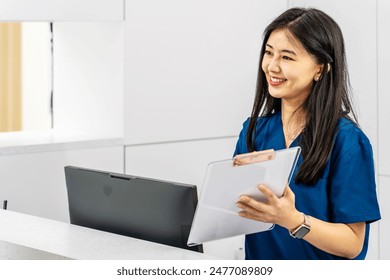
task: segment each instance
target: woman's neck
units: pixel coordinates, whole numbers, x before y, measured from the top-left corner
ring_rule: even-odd
[[[289,104],[284,104],[282,101],[281,113],[282,117],[283,129],[286,147],[288,148],[297,136],[301,133],[304,128],[306,124],[306,115],[304,111],[301,106],[296,106]]]

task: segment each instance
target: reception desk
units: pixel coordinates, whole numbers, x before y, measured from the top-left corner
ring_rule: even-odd
[[[66,223],[29,215],[6,210],[0,210],[0,259],[73,259],[96,260],[136,260],[156,260],[161,259],[171,260],[175,259],[180,260],[189,260],[216,259],[215,257],[205,254],[155,243],[120,235],[78,226]]]

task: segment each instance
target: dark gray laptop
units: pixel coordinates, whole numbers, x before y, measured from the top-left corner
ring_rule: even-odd
[[[73,224],[159,243],[199,252],[203,252],[202,246],[188,247],[187,242],[197,203],[197,189],[195,185],[191,185],[154,179],[71,166],[65,166],[65,173],[69,206],[70,222]]]

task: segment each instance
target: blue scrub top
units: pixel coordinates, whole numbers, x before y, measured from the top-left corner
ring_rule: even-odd
[[[372,148],[368,138],[353,122],[343,118],[338,122],[338,129],[330,159],[327,163],[322,176],[314,185],[296,184],[294,179],[297,171],[302,161],[302,154],[300,157],[290,183],[291,188],[295,195],[297,210],[324,221],[335,223],[349,223],[366,222],[366,234],[363,249],[356,259],[364,259],[368,250],[369,224],[380,219],[380,212],[377,199],[374,166]],[[303,239],[295,239],[290,236],[288,230],[276,225],[272,230],[245,236],[245,245],[246,259],[267,259],[272,260],[283,259],[290,260],[295,259],[299,260],[310,259],[326,259],[330,260],[343,258],[327,253],[313,246]],[[257,150],[273,149],[277,150],[286,148],[280,110],[271,115],[259,118],[256,129],[255,146]],[[249,118],[243,125],[236,147],[235,154],[247,153],[246,136],[249,123]],[[299,135],[289,147],[299,146]]]

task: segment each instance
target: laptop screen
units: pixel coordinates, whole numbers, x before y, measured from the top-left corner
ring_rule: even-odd
[[[72,224],[78,225],[145,240],[195,251],[203,252],[203,246],[188,247],[187,242],[198,199],[196,186],[192,185],[140,177],[72,166],[65,166],[65,174],[68,197],[70,220]]]

